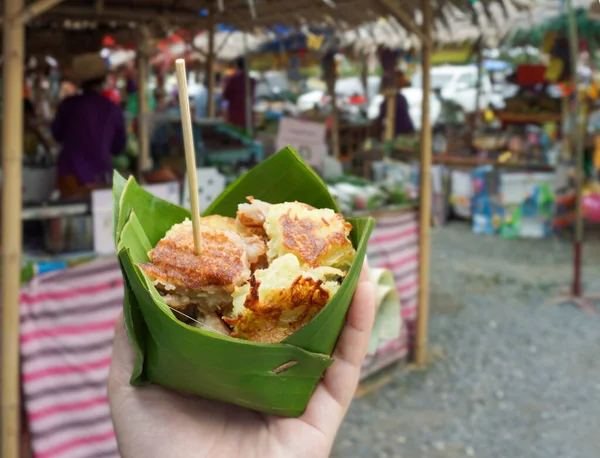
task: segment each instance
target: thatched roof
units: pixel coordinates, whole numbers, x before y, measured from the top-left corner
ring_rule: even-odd
[[[119,43],[135,45],[138,37],[136,29],[139,24],[150,25],[154,37],[163,37],[171,30],[182,27],[192,32],[203,30],[213,23],[225,24],[239,31],[217,33],[215,45],[219,59],[231,60],[245,51],[244,32],[248,33],[248,49],[256,49],[269,39],[272,29],[280,25],[300,29],[309,24],[320,24],[336,30],[343,47],[352,46],[357,52],[363,52],[381,45],[403,48],[420,46],[421,2],[416,0],[105,0],[92,3],[88,0],[65,0],[29,24],[28,47],[32,51],[46,52],[55,50],[61,54],[69,55],[98,49],[104,34],[117,35]],[[514,16],[531,7],[533,0],[480,0],[474,3],[469,0],[438,0],[433,4],[434,22],[434,43],[441,44],[476,40],[482,36],[492,43],[505,32],[506,25],[512,21]],[[202,52],[207,52],[208,36],[200,36],[194,40],[194,47]],[[407,19],[414,27],[406,27]],[[213,15],[209,20],[209,10]]]
[[[544,33],[549,30],[567,30],[568,19],[564,8],[558,0],[544,0],[539,2],[535,7],[528,11],[525,11],[514,19],[506,28],[503,39],[506,43],[531,42],[534,44],[539,44],[543,38]],[[571,0],[573,8],[576,14],[576,25],[580,34],[585,35],[591,34],[598,35],[598,18],[593,13],[595,0],[593,4],[591,0]]]
[[[100,21],[115,24],[147,22],[195,27],[206,27],[209,21],[208,10],[214,12],[214,20],[220,23],[227,24],[243,31],[252,31],[258,28],[273,27],[277,25],[294,26],[310,23],[326,23],[338,29],[347,30],[376,20],[381,17],[390,17],[394,9],[407,18],[412,18],[415,22],[419,23],[421,2],[416,0],[217,0],[106,0],[95,2],[87,0],[64,0],[42,16],[47,20],[60,19]],[[491,5],[497,5],[499,11],[522,8],[533,0],[480,0],[474,3],[469,0],[439,0],[433,4],[434,15],[442,24],[451,22],[456,12],[472,16],[477,23],[482,14],[493,20],[496,12],[490,10]]]
[[[444,9],[438,9],[438,13],[435,17],[433,28],[433,37],[434,44],[439,46],[469,42],[474,42],[482,38],[487,46],[495,46],[504,35],[515,19],[522,17],[535,5],[535,0],[528,0],[520,2],[477,2],[462,10],[450,3]],[[394,17],[380,20],[362,26],[352,31],[344,32],[342,40],[345,46],[350,46],[358,53],[370,52],[380,46],[408,49],[413,47],[420,48],[421,42],[416,35],[407,31]],[[417,23],[419,23],[420,15],[417,15]]]

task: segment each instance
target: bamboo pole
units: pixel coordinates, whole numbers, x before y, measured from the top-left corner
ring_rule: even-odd
[[[369,80],[369,70],[368,66],[369,56],[365,53],[364,58],[362,63],[360,75],[361,75],[361,82],[363,86],[364,93],[365,99],[365,106],[368,107],[370,103],[369,90],[368,80]]]
[[[577,66],[579,53],[579,49],[577,27],[573,9],[572,0],[566,0],[566,6],[568,18],[568,26],[570,53],[571,69],[575,100],[572,112],[571,134],[573,150],[576,164],[575,173],[576,198],[575,231],[573,262],[573,273],[572,294],[574,298],[578,298],[582,297],[581,278],[582,252],[582,245],[584,234],[584,226],[582,208],[582,193],[584,178],[584,147],[583,136],[585,131],[581,128],[579,122],[581,114],[581,99],[578,87]]]
[[[391,88],[385,92],[386,104],[385,133],[384,131],[384,142],[390,142],[394,140],[395,132],[395,125],[396,105],[397,95],[398,89],[394,87],[393,89]],[[394,84],[396,83],[394,80]]]
[[[138,102],[138,139],[139,147],[138,170],[138,177],[141,179],[143,172],[150,170],[150,135],[148,122],[149,112],[148,87],[149,71],[149,55],[148,50],[150,34],[147,26],[143,25],[140,28],[137,57],[137,84],[138,88],[137,92]]]
[[[208,44],[208,53],[206,63],[206,72],[208,85],[207,89],[208,95],[208,118],[216,118],[215,91],[215,34],[216,30],[215,23],[215,11],[211,8],[209,11]]]
[[[245,104],[245,108],[246,130],[249,135],[253,137],[253,124],[252,120],[253,108],[253,102],[254,98],[252,92],[252,85],[250,79],[250,59],[248,47],[247,38],[248,34],[244,32],[244,70]]]
[[[14,21],[19,23],[22,25],[42,14],[62,2],[64,0],[39,0],[30,4],[25,8],[19,11],[14,18]],[[4,17],[9,17],[5,15]]]
[[[391,15],[397,19],[402,25],[412,32],[423,42],[423,46],[429,46],[431,43],[431,36],[424,33],[424,26],[420,29],[415,23],[407,12],[403,9],[401,7],[399,3],[392,0],[379,0],[380,4],[389,11]]]
[[[430,105],[431,83],[430,73],[431,63],[431,50],[430,40],[423,41],[422,52],[422,87],[423,99],[421,131],[420,195],[419,256],[419,277],[418,310],[416,336],[415,360],[418,365],[425,365],[428,359],[428,332],[429,310],[429,282],[431,203],[432,194],[431,181],[431,167],[432,155],[431,146]],[[431,30],[432,12],[429,0],[421,0],[423,19],[422,31],[424,36],[428,38],[431,36]]]
[[[325,77],[328,90],[331,101],[332,110],[331,111],[331,145],[333,156],[339,160],[341,155],[340,146],[339,111],[337,101],[336,87],[337,73],[337,68],[335,60],[335,54],[332,56],[325,57],[332,60],[326,65],[332,65],[334,68],[330,68]]]
[[[475,111],[475,115],[471,132],[471,137],[470,142],[472,146],[473,141],[476,131],[480,128],[481,124],[480,108],[482,91],[483,81],[483,36],[478,41],[476,50],[477,54],[477,83],[476,88]]]
[[[3,121],[2,144],[3,185],[2,196],[2,314],[2,418],[2,454],[2,458],[18,458],[20,445],[20,380],[19,376],[20,320],[19,315],[20,279],[22,248],[22,162],[23,116],[24,27],[21,21],[8,21],[4,24],[3,37],[3,54],[4,58],[2,88],[3,94]],[[12,17],[20,12],[24,5],[23,0],[4,0],[4,17]]]
[[[341,155],[340,146],[340,142],[339,109],[337,103],[337,95],[335,89],[335,79],[333,85],[333,90],[331,90],[330,94],[332,106],[332,123],[331,127],[332,141],[332,149],[334,157],[339,160]]]

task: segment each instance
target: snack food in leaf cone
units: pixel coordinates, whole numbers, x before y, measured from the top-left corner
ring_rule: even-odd
[[[152,383],[261,411],[286,416],[300,416],[327,367],[333,362],[331,356],[360,276],[369,236],[375,222],[369,218],[343,218],[325,185],[291,148],[285,148],[253,169],[234,183],[205,211],[201,219],[202,251],[196,255],[189,211],[152,196],[131,179],[127,182],[116,173],[114,183],[114,206],[115,238],[125,281],[124,315],[128,334],[136,353],[136,363],[130,382],[137,386]]]

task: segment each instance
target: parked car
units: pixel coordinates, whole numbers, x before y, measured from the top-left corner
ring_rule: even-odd
[[[380,77],[376,76],[369,76],[367,82],[367,95],[365,92],[361,79],[357,77],[342,78],[337,81],[335,87],[338,107],[353,111],[357,111],[366,105],[367,96],[370,101],[378,92],[380,83]],[[299,111],[307,111],[316,108],[322,110],[327,108],[331,101],[326,89],[314,89],[300,96],[297,101]]]
[[[256,83],[254,95],[257,102],[262,101],[272,101],[279,100],[289,87],[287,76],[285,72],[275,71],[266,71],[261,73],[255,72],[250,72],[250,76],[255,79]]]
[[[446,65],[431,68],[431,88],[441,90],[441,96],[446,100],[452,101],[461,106],[466,113],[472,113],[475,111],[477,96],[477,86],[478,68],[474,65],[455,66]],[[490,77],[486,72],[481,75],[481,89],[479,97],[479,109],[484,109],[488,107],[500,109],[504,107],[504,99],[501,94],[495,93]],[[420,92],[422,85],[422,74],[418,72],[412,77],[411,86],[407,91],[414,90],[415,93]]]

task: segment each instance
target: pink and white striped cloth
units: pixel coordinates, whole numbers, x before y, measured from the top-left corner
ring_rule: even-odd
[[[409,346],[409,334],[405,326],[411,331],[417,316],[418,287],[418,212],[410,212],[396,215],[378,217],[368,245],[368,261],[371,266],[389,269],[394,276],[402,307],[403,327],[399,341],[388,343],[386,347],[379,350],[377,356],[384,357],[386,353],[392,352],[399,357],[405,356]]]
[[[124,281],[116,259],[100,259],[80,266],[34,278],[21,292],[21,369],[25,408],[30,430],[33,453],[36,458],[119,458],[108,404],[106,387],[113,339],[115,320],[122,306]]]

